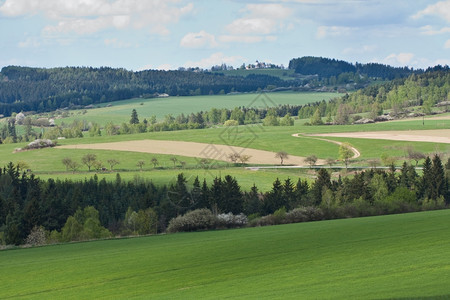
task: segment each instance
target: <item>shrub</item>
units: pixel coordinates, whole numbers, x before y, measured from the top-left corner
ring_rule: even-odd
[[[320,208],[311,206],[307,206],[309,207],[303,207],[297,208],[286,213],[286,215],[285,219],[286,223],[293,223],[304,222],[322,220],[324,216],[323,217],[323,212]]]
[[[46,234],[45,229],[41,226],[39,227],[35,226],[27,237],[25,241],[25,244],[33,246],[41,245],[45,245],[47,242]]]
[[[28,150],[35,149],[39,149],[49,147],[54,147],[56,144],[52,141],[49,139],[36,139],[36,140],[30,143],[22,149]]]
[[[217,217],[217,223],[218,227],[223,227],[227,228],[240,227],[245,226],[248,222],[248,218],[243,213],[236,215],[232,215],[234,214],[230,212],[227,214],[219,214]]]
[[[202,230],[206,230],[215,228],[216,222],[216,218],[209,209],[197,209],[189,212],[184,215],[173,218],[169,223],[167,230],[168,233],[182,232]]]

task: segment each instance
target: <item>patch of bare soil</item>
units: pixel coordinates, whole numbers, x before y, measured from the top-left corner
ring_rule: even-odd
[[[434,130],[422,130],[400,131],[388,131],[366,132],[357,132],[337,133],[317,134],[312,135],[314,136],[342,137],[354,138],[375,139],[392,140],[401,141],[424,142],[442,143],[446,143],[450,144],[450,129],[438,129]]]
[[[273,165],[280,164],[280,159],[275,157],[275,152],[266,151],[232,146],[191,142],[154,140],[139,140],[137,141],[116,142],[106,143],[70,145],[59,146],[55,148],[66,149],[81,149],[104,150],[129,151],[136,152],[162,154],[177,155],[191,157],[204,158],[217,160],[228,161],[228,155],[234,153],[251,156],[247,163],[256,164],[271,164]],[[304,157],[289,155],[289,158],[284,160],[284,164],[295,165],[307,165],[304,161]],[[321,161],[317,163],[325,163]]]

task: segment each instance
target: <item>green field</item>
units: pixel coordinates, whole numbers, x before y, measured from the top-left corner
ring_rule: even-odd
[[[225,108],[232,109],[236,107],[271,107],[286,104],[302,105],[308,103],[330,99],[341,95],[336,93],[312,93],[279,92],[266,94],[252,93],[230,95],[196,96],[157,98],[151,98],[147,99],[141,98],[111,102],[112,107],[106,107],[107,104],[102,104],[103,107],[92,109],[67,111],[71,115],[66,118],[56,120],[56,123],[71,123],[74,119],[83,120],[94,121],[102,125],[112,121],[115,125],[124,122],[129,122],[132,109],[136,110],[141,121],[145,118],[149,119],[152,115],[156,116],[158,120],[162,120],[166,115],[170,114],[174,117],[182,113],[187,114],[210,110],[212,108]]]
[[[289,177],[295,180],[297,176],[308,177],[300,171],[273,170],[265,172],[260,171],[256,172],[245,170],[241,167],[233,167],[225,162],[217,162],[218,169],[206,171],[202,169],[192,170],[198,166],[198,160],[193,158],[177,156],[178,161],[185,161],[187,170],[182,170],[178,162],[175,169],[169,155],[100,150],[46,149],[14,153],[14,149],[26,144],[0,144],[0,165],[4,166],[10,161],[16,163],[20,161],[26,162],[36,175],[45,178],[65,178],[82,179],[93,176],[94,172],[87,173],[87,166],[81,166],[75,174],[67,171],[61,161],[65,157],[70,157],[80,162],[82,155],[95,152],[99,160],[105,163],[105,167],[109,167],[105,162],[109,159],[115,159],[121,162],[115,168],[124,179],[132,179],[138,176],[163,184],[169,179],[174,178],[179,172],[184,172],[190,177],[198,175],[201,180],[229,174],[236,177],[242,185],[243,189],[248,190],[255,182],[262,191],[270,189],[275,178],[285,179]],[[292,137],[292,133],[316,133],[361,131],[439,129],[450,128],[450,120],[425,120],[425,126],[418,120],[360,125],[330,126],[303,126],[304,120],[297,120],[294,126],[283,127],[241,126],[234,128],[227,128],[221,127],[196,130],[188,130],[168,132],[157,132],[129,135],[105,136],[90,138],[58,140],[60,145],[126,141],[147,139],[166,140],[174,140],[242,146],[242,141],[251,141],[244,146],[251,148],[273,151],[287,151],[290,155],[307,156],[314,154],[320,158],[325,159],[329,157],[337,159],[339,145],[309,137],[302,136],[298,138]],[[349,142],[361,152],[361,157],[352,163],[367,166],[367,159],[380,158],[381,154],[385,152],[391,155],[400,157],[399,164],[403,161],[405,153],[405,147],[412,146],[417,150],[427,153],[432,153],[437,150],[446,153],[450,153],[450,145],[421,142],[410,142],[348,138],[327,138],[336,141]],[[114,179],[115,173],[104,172],[98,174],[99,178]],[[136,164],[140,160],[145,160],[144,172],[140,172]],[[160,162],[156,171],[150,161],[154,156]]]
[[[68,244],[25,249],[0,251],[0,276],[2,280],[1,298],[52,299],[118,299],[143,298],[150,299],[218,299],[349,299],[450,298],[450,287],[448,283],[450,272],[449,240],[450,230],[450,210],[435,211],[375,217],[326,221],[245,229],[176,234]]]

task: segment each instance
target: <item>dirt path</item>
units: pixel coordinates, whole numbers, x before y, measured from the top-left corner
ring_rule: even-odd
[[[445,143],[450,144],[450,129],[438,129],[434,130],[422,130],[400,131],[387,131],[365,132],[355,132],[337,133],[317,134],[311,135],[314,136],[342,137],[354,138],[375,139],[379,139],[401,141],[426,142],[441,143]]]
[[[251,156],[248,163],[255,164],[268,164],[275,165],[280,164],[280,159],[275,158],[275,152],[266,151],[232,146],[213,144],[190,142],[174,141],[152,140],[140,140],[136,141],[116,142],[107,143],[68,145],[55,147],[62,149],[81,149],[104,150],[129,151],[136,152],[175,155],[229,161],[227,156],[232,153],[237,153]],[[307,165],[304,161],[304,157],[289,155],[289,159],[285,159],[285,164],[302,166]]]
[[[319,135],[306,135],[298,133],[296,133],[291,135],[294,137],[299,137],[299,135],[301,135],[305,137],[313,138],[315,139],[324,141],[336,144],[340,146],[343,143],[341,142],[332,140],[321,138],[314,137]],[[354,153],[353,157],[351,158],[354,159],[360,157],[361,154],[360,153],[355,147],[350,147],[352,152]]]

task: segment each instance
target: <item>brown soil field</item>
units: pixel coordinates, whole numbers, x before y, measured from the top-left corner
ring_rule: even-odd
[[[450,144],[450,129],[439,129],[435,130],[422,130],[400,131],[388,131],[366,132],[358,132],[338,133],[318,134],[312,135],[315,136],[342,137],[354,138],[377,139],[389,140],[404,141],[426,142],[441,143],[446,143]]]
[[[74,149],[112,150],[162,154],[177,155],[191,157],[204,158],[217,160],[228,161],[228,154],[237,153],[251,156],[247,163],[256,164],[269,164],[273,165],[280,164],[280,159],[275,157],[275,152],[266,151],[225,145],[199,143],[193,142],[171,141],[155,140],[140,140],[136,141],[116,142],[106,143],[71,145],[58,146],[57,148]],[[289,155],[289,158],[284,160],[284,164],[295,165],[306,165],[303,157]],[[318,163],[324,163],[321,159]]]

